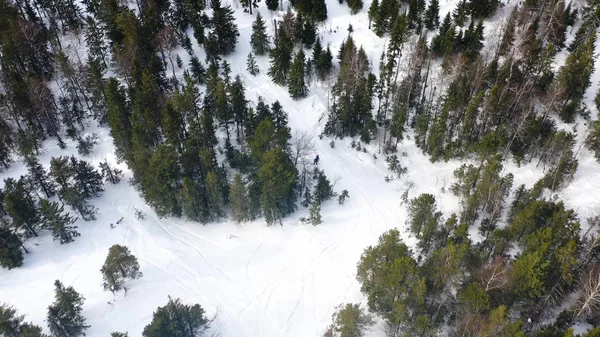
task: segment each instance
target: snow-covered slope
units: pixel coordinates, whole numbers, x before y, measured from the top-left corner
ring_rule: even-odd
[[[452,181],[452,173],[461,163],[455,162],[433,164],[407,139],[398,147],[402,165],[408,167],[408,175],[385,183],[384,177],[390,175],[382,155],[376,159],[377,145],[368,146],[368,154],[350,147],[351,139],[337,140],[333,149],[328,138],[318,139],[324,126],[328,97],[328,84],[312,84],[308,98],[296,101],[290,99],[286,88],[275,86],[266,75],[268,57],[258,57],[261,75],[253,78],[245,71],[252,17],[237,8],[236,15],[241,34],[236,53],[227,59],[234,73],[243,76],[248,98],[255,101],[260,94],[268,104],[278,99],[287,113],[292,131],[308,131],[315,138],[315,153],[320,155],[320,166],[332,181],[338,179],[335,191],[348,190],[351,198],[342,206],[332,199],[322,206],[323,224],[317,227],[300,224],[299,218],[308,215],[304,207],[283,221],[283,226],[267,226],[262,220],[237,225],[226,221],[205,226],[179,219],[159,219],[125,180],[115,186],[107,186],[103,196],[91,201],[99,210],[97,221],[77,223],[82,236],[73,243],[61,246],[47,235],[27,243],[28,254],[22,267],[9,271],[0,269],[0,300],[12,304],[31,321],[44,327],[47,306],[53,301],[53,281],[59,279],[66,285],[71,285],[85,297],[84,314],[91,326],[86,335],[90,337],[105,337],[114,331],[128,331],[131,336],[140,336],[144,326],[149,323],[156,307],[167,303],[167,296],[180,297],[185,303],[200,303],[210,315],[217,314],[213,330],[226,337],[320,336],[329,322],[336,305],[346,302],[360,302],[364,300],[355,277],[357,262],[364,248],[375,243],[381,232],[396,227],[404,231],[406,211],[399,196],[410,187],[409,198],[425,192],[435,195],[442,210],[447,214],[458,209],[457,199],[447,191]],[[346,35],[348,24],[352,23],[354,40],[363,45],[375,68],[386,39],[378,39],[368,28],[367,9],[371,3],[367,0],[361,13],[351,16],[347,7],[335,1],[327,1],[329,20],[320,29],[320,34],[335,52]],[[110,246],[115,244],[127,245],[139,260],[144,277],[129,283],[129,293],[114,295],[102,289],[100,269]],[[563,192],[568,206],[576,209],[583,218],[594,205],[596,193],[600,188],[600,168],[589,152],[580,151],[580,168],[573,183]],[[88,159],[96,164],[105,158],[114,163],[113,145],[106,129],[96,129],[101,141]],[[543,173],[532,165],[518,168],[511,165],[505,169],[515,174],[515,186],[524,183],[531,186]],[[40,161],[47,166],[51,157],[71,153],[48,143]],[[23,174],[26,168],[16,162],[1,178]],[[440,16],[453,9],[456,0],[441,0]],[[143,221],[135,218],[135,208],[147,214]],[[272,24],[271,14],[261,5],[261,11]],[[122,217],[123,221],[113,229],[108,226]],[[381,328],[376,326],[372,335],[383,335]],[[75,144],[69,144],[68,150],[75,151]],[[185,51],[179,55],[187,62]],[[198,48],[198,56],[203,59],[203,54]]]

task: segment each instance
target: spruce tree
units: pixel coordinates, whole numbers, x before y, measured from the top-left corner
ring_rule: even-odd
[[[213,32],[216,38],[216,50],[219,55],[227,55],[233,52],[239,36],[239,32],[233,14],[234,12],[230,6],[223,7],[220,0],[211,0],[211,7],[213,10],[213,16],[210,21]]]
[[[333,57],[329,44],[326,50],[319,55],[318,59],[315,59],[316,65],[315,67],[317,76],[321,81],[325,80],[330,73],[333,65],[332,63]]]
[[[316,226],[322,224],[322,218],[320,212],[321,210],[319,202],[313,201],[310,208],[308,221],[311,225]]]
[[[142,192],[146,201],[156,212],[160,216],[181,216],[181,208],[178,202],[177,195],[181,173],[177,160],[176,152],[174,148],[168,145],[158,145],[158,147],[156,151],[149,160],[148,166],[143,179],[143,188]]]
[[[260,71],[258,66],[255,60],[254,56],[251,51],[248,55],[247,60],[247,71],[253,76],[254,76],[258,75]]]
[[[269,52],[269,37],[266,32],[266,25],[260,13],[261,12],[257,12],[256,18],[252,25],[252,34],[250,40],[253,52],[257,55],[263,55]]]
[[[74,290],[72,286],[66,287],[57,279],[54,284],[55,286],[55,301],[48,307],[47,320],[49,329],[53,337],[74,337],[85,336],[85,330],[91,326],[86,325],[86,319],[81,315],[84,298]]]
[[[277,9],[279,5],[279,0],[266,0],[266,4],[268,9],[272,11],[278,10]]]
[[[288,90],[292,98],[297,99],[303,97],[305,97],[308,91],[305,81],[305,57],[304,53],[301,49],[296,55],[290,69],[288,80]]]
[[[105,261],[105,262],[100,270],[103,276],[103,285],[104,289],[113,292],[121,290],[126,280],[131,279],[138,279],[144,275],[139,270],[139,264],[136,257],[132,254],[126,246],[114,245],[109,248],[109,252]]]
[[[254,8],[258,8],[258,2],[259,4],[260,0],[240,0],[240,5],[241,3],[242,8],[244,8],[244,12],[249,12],[250,15],[254,14],[252,12],[253,7]]]
[[[73,226],[77,219],[73,217],[68,213],[63,213],[65,207],[54,201],[50,201],[46,199],[42,199],[40,202],[40,214],[42,227],[51,231],[53,235],[53,239],[58,241],[62,244],[73,242],[75,237],[79,237],[81,235],[77,231],[77,226]]]
[[[293,46],[292,37],[287,34],[282,24],[280,24],[278,30],[275,46],[270,52],[271,64],[267,74],[270,76],[274,83],[285,86],[292,57]]]
[[[326,20],[328,16],[327,11],[327,6],[325,0],[313,0],[312,7],[312,16],[311,14],[312,19],[313,19],[318,22],[322,22]]]
[[[348,5],[351,11],[351,14],[355,14],[359,12],[363,7],[363,1],[361,0],[348,0]]]
[[[375,17],[378,15],[379,11],[379,0],[373,0],[369,8],[368,13],[368,20],[369,18],[368,28],[371,29],[371,24],[373,20],[374,22]]]
[[[301,32],[300,40],[302,43],[306,48],[310,48],[315,42],[316,38],[316,27],[312,21],[311,19],[306,19],[304,22],[302,29],[302,34]]]
[[[555,89],[562,101],[562,106],[558,112],[563,121],[568,122],[572,122],[575,116],[575,112],[578,108],[585,92],[591,83],[590,78],[594,68],[595,59],[593,54],[596,40],[596,34],[594,31],[585,43],[583,43],[568,56],[564,64],[559,70],[555,85]]]
[[[246,183],[243,179],[240,173],[236,174],[232,183],[230,186],[229,197],[230,202],[229,207],[231,211],[231,215],[233,220],[238,223],[250,220],[250,212],[249,207],[250,203],[248,191]]]
[[[9,269],[20,267],[23,263],[23,254],[21,250],[22,242],[18,235],[14,233],[8,228],[0,227],[0,266],[4,268]]]
[[[181,205],[183,214],[190,220],[204,223],[208,222],[208,212],[206,204],[206,198],[202,188],[205,186],[195,182],[189,177],[185,177],[182,182],[182,186],[178,193],[178,200]]]
[[[169,301],[166,306],[158,307],[153,314],[152,320],[144,329],[142,333],[142,337],[164,337],[168,336],[187,337],[191,337],[202,336],[204,332],[210,327],[211,320],[206,317],[204,309],[198,304],[192,305],[188,305],[181,303],[180,299],[173,300],[170,296]]]
[[[0,336],[7,337],[21,337],[21,326],[24,319],[24,316],[17,314],[17,310],[11,306],[2,303],[0,306]]]
[[[122,160],[125,159],[129,161],[133,160],[132,141],[132,128],[130,120],[131,113],[124,90],[116,79],[111,77],[107,82],[105,88],[105,95],[107,103],[108,125],[109,123],[111,137],[115,146],[115,152],[118,158]]]
[[[428,30],[432,30],[436,29],[439,25],[439,0],[431,0],[424,15],[424,22],[425,26]]]
[[[17,231],[23,231],[26,238],[34,236],[38,237],[39,217],[39,212],[33,199],[28,183],[24,177],[22,177],[18,180],[14,180],[13,178],[8,178],[4,181],[5,185],[3,190],[4,196],[5,211],[12,219],[12,224],[16,232]]]
[[[25,156],[25,162],[28,168],[29,176],[31,180],[35,187],[39,189],[44,193],[47,198],[54,196],[55,192],[55,183],[51,180],[47,171],[39,162],[36,156]]]

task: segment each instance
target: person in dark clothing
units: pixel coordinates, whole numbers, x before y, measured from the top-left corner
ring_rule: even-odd
[[[317,155],[314,160],[314,165],[317,165],[319,161],[319,155]]]

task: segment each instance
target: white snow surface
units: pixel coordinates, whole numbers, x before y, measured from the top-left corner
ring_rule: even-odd
[[[104,195],[91,201],[99,210],[97,221],[77,223],[81,236],[73,243],[61,245],[47,233],[25,244],[29,250],[22,267],[11,270],[0,269],[0,301],[12,304],[29,320],[46,328],[46,310],[54,298],[53,280],[59,279],[66,285],[71,285],[86,298],[82,313],[91,327],[87,331],[88,337],[105,337],[114,331],[129,332],[129,336],[140,336],[156,308],[166,303],[169,295],[190,304],[199,303],[206,309],[208,316],[217,315],[212,330],[224,337],[320,336],[331,321],[331,316],[338,304],[352,302],[366,302],[356,279],[356,265],[365,247],[376,243],[379,236],[388,229],[399,228],[409,244],[415,243],[405,230],[406,211],[399,196],[410,187],[409,199],[426,192],[437,198],[439,208],[447,215],[458,210],[458,200],[447,191],[453,180],[452,172],[462,163],[456,161],[433,163],[414,145],[411,134],[400,144],[398,152],[401,164],[408,168],[408,175],[385,183],[384,177],[391,175],[376,144],[368,145],[368,154],[350,147],[351,139],[335,140],[335,149],[329,146],[330,138],[318,139],[326,120],[328,85],[312,83],[307,98],[295,101],[290,98],[286,88],[274,85],[267,75],[268,57],[256,57],[262,73],[254,78],[245,71],[253,17],[234,6],[241,35],[234,55],[226,58],[232,69],[232,76],[243,75],[248,99],[255,101],[260,94],[269,104],[278,99],[287,113],[292,131],[307,131],[315,137],[315,154],[320,154],[319,166],[335,184],[335,191],[349,190],[350,197],[343,206],[332,200],[322,204],[323,224],[316,227],[301,224],[298,218],[307,216],[308,210],[302,207],[283,221],[283,225],[267,226],[262,219],[250,223],[236,224],[227,220],[207,225],[171,218],[158,218],[127,180],[131,173],[121,164],[127,175],[119,185],[105,185]],[[368,29],[367,10],[371,1],[365,1],[363,11],[351,16],[347,5],[327,0],[329,20],[319,28],[325,44],[330,43],[334,56],[346,35],[349,22],[353,27],[352,37],[364,47],[377,75],[378,58],[387,39],[379,38]],[[600,188],[600,168],[589,151],[582,149],[579,153],[580,167],[571,184],[561,194],[568,206],[576,209],[582,218],[589,214],[598,202],[597,192]],[[115,244],[126,245],[138,259],[144,276],[138,280],[128,282],[129,292],[115,295],[102,289],[101,267],[110,247]],[[96,165],[105,158],[116,165],[112,140],[107,129],[90,127],[87,131],[99,134],[100,142],[86,159]],[[544,173],[533,165],[519,167],[507,162],[505,171],[515,174],[514,188],[523,183],[530,187]],[[76,144],[70,142],[65,152],[49,140],[39,161],[48,166],[51,156],[76,154]],[[0,175],[0,179],[26,174],[26,168],[19,162]],[[284,12],[270,13],[261,2],[261,10],[273,34],[272,17],[280,17]],[[440,19],[455,6],[456,0],[441,0]],[[384,336],[381,326],[375,326],[369,335]],[[136,220],[135,208],[147,214],[144,220]],[[186,52],[178,50],[185,64],[190,60]],[[112,230],[109,225],[122,217],[123,221]],[[203,61],[203,51],[196,46],[197,55]],[[596,84],[600,77],[597,71],[592,81]],[[492,18],[494,27],[502,18]],[[588,94],[588,103],[594,97]]]

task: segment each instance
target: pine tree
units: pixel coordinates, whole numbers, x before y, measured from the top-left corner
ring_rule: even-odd
[[[359,304],[353,304],[350,303],[338,306],[336,312],[332,315],[333,322],[324,336],[329,336],[328,333],[332,336],[342,336],[347,337],[352,336],[359,337],[363,337],[368,330],[370,326],[374,324],[374,321],[371,315],[366,312]]]
[[[55,193],[55,186],[52,180],[51,180],[47,171],[39,162],[35,156],[25,156],[25,162],[28,168],[29,176],[34,186],[44,192],[45,196],[48,198],[52,197]]]
[[[278,10],[277,9],[279,5],[279,0],[266,0],[266,4],[268,9],[272,11]]]
[[[0,266],[4,268],[10,269],[14,268],[19,267],[23,264],[23,254],[21,250],[22,242],[18,235],[14,233],[7,228],[0,227]]]
[[[208,208],[209,216],[214,220],[218,219],[224,215],[224,197],[220,188],[220,181],[219,177],[216,173],[212,172],[208,172],[205,181]]]
[[[363,7],[363,1],[361,0],[348,0],[348,6],[349,6],[351,10],[351,14],[355,14],[359,12]]]
[[[113,184],[117,184],[120,182],[122,175],[122,171],[118,169],[114,168],[111,167],[108,163],[106,159],[105,160],[105,161],[100,163],[99,166],[101,170],[102,174],[102,176],[107,180],[105,181],[109,182]]]
[[[153,320],[143,329],[142,337],[155,337],[176,336],[187,337],[202,336],[204,332],[210,327],[211,320],[206,317],[204,309],[198,304],[192,306],[184,304],[178,299],[173,300],[170,296],[169,301],[165,306],[157,308],[153,315]]]
[[[275,46],[270,52],[271,64],[267,74],[270,76],[274,83],[285,86],[292,57],[293,46],[292,37],[288,35],[283,27],[283,24],[280,24],[278,30]]]
[[[39,217],[39,212],[32,197],[29,185],[25,178],[21,177],[18,181],[8,177],[4,182],[4,197],[5,211],[12,219],[12,224],[16,232],[17,231],[23,230],[26,238],[34,236],[38,237]]]
[[[74,337],[85,336],[85,330],[91,326],[86,325],[86,319],[81,315],[84,298],[70,286],[65,288],[59,280],[56,280],[54,284],[55,286],[55,301],[48,308],[47,320],[49,329],[53,337]]]
[[[428,30],[432,30],[436,29],[439,25],[439,0],[431,0],[424,15],[424,22],[425,26]]]
[[[305,57],[304,53],[301,49],[296,55],[291,66],[289,75],[288,80],[288,90],[292,98],[296,99],[300,98],[305,97],[308,91],[305,81]]]
[[[280,148],[276,148],[265,152],[261,155],[260,164],[258,171],[258,178],[261,183],[262,187],[261,205],[265,219],[268,224],[272,224],[279,220],[285,215],[292,211],[294,207],[295,196],[293,188],[296,177],[296,170],[284,151]]]
[[[311,225],[316,226],[322,224],[322,218],[320,212],[321,210],[319,202],[313,201],[310,208],[308,221]]]
[[[374,22],[375,17],[378,15],[379,11],[379,0],[373,0],[369,8],[368,13],[369,22],[368,24],[368,28],[371,29],[371,24],[373,20]]]
[[[126,331],[125,333],[119,332],[112,332],[110,337],[129,337],[128,333]]]
[[[236,222],[240,223],[245,221],[250,220],[250,212],[249,207],[250,203],[248,191],[246,183],[243,179],[240,173],[236,174],[232,183],[230,186],[229,197],[230,202],[229,207],[231,211],[232,219]]]
[[[60,205],[56,202],[45,199],[40,200],[40,208],[41,223],[43,228],[48,229],[52,232],[54,240],[58,240],[62,244],[73,242],[75,237],[79,237],[81,235],[77,231],[78,226],[73,226],[77,219],[73,217],[68,213],[63,214],[64,206]]]
[[[122,160],[125,159],[129,161],[133,160],[132,129],[130,120],[131,116],[131,112],[129,108],[124,90],[115,78],[109,78],[105,87],[105,95],[107,103],[108,125],[109,123],[111,137],[115,146],[115,151],[118,158]]]
[[[270,47],[269,42],[270,37],[266,34],[266,26],[264,21],[260,13],[261,12],[257,12],[256,18],[252,25],[252,34],[250,40],[253,52],[257,55],[263,55],[269,52]]]
[[[244,7],[244,12],[249,12],[250,15],[254,14],[252,12],[253,7],[254,8],[258,8],[258,2],[259,4],[260,0],[241,0],[240,2],[242,6],[243,9]]]
[[[92,166],[87,162],[83,160],[77,160],[74,156],[70,159],[72,169],[73,167],[74,188],[81,194],[83,198],[89,198],[93,196],[99,196],[103,189],[103,182],[102,175]]]
[[[302,27],[301,33],[300,40],[302,43],[306,48],[310,48],[315,42],[316,38],[316,27],[312,21],[311,19],[306,19]]]
[[[327,6],[325,0],[313,0],[312,7],[312,16],[311,14],[312,19],[313,19],[318,22],[322,22],[326,20],[328,16],[327,11]]]
[[[0,304],[0,335],[4,337],[21,337],[21,326],[24,319],[24,316],[17,314],[17,310],[7,304]]]
[[[202,189],[204,186],[195,182],[189,177],[185,177],[182,182],[182,186],[178,193],[178,200],[181,205],[183,214],[190,220],[204,223],[208,222],[208,212],[206,204],[206,197],[204,194]]]
[[[129,279],[138,279],[144,275],[139,270],[139,264],[136,257],[132,254],[126,246],[114,245],[109,248],[109,252],[104,264],[100,270],[103,276],[103,286],[105,290],[109,290],[112,292],[118,291],[123,288],[125,281]]]
[[[321,81],[325,80],[330,73],[333,65],[332,63],[333,57],[329,44],[326,50],[319,55],[318,59],[315,59],[316,65],[315,67],[317,76]]]
[[[169,215],[176,216],[180,216],[181,212],[181,208],[178,202],[177,193],[181,173],[177,161],[176,150],[170,146],[162,144],[158,146],[156,151],[149,160],[148,167],[144,175],[142,192],[146,201],[156,212],[160,216],[165,216]]]
[[[227,55],[233,52],[239,36],[239,32],[233,14],[234,12],[230,6],[222,7],[221,0],[211,0],[211,7],[213,10],[213,16],[210,22],[216,39],[217,53],[220,55]]]
[[[254,56],[251,51],[247,57],[247,71],[253,76],[254,76],[258,75],[260,71],[258,66],[255,60]]]
[[[555,85],[555,89],[558,93],[562,101],[562,106],[559,111],[560,116],[564,122],[572,122],[575,116],[575,112],[579,106],[585,92],[591,83],[590,78],[594,68],[595,59],[593,53],[595,47],[596,33],[594,32],[585,43],[582,44],[569,55],[564,64],[559,70]]]
[[[320,204],[332,198],[335,194],[329,180],[325,175],[323,171],[316,169],[316,175],[317,183],[314,190],[313,197],[314,201]]]

